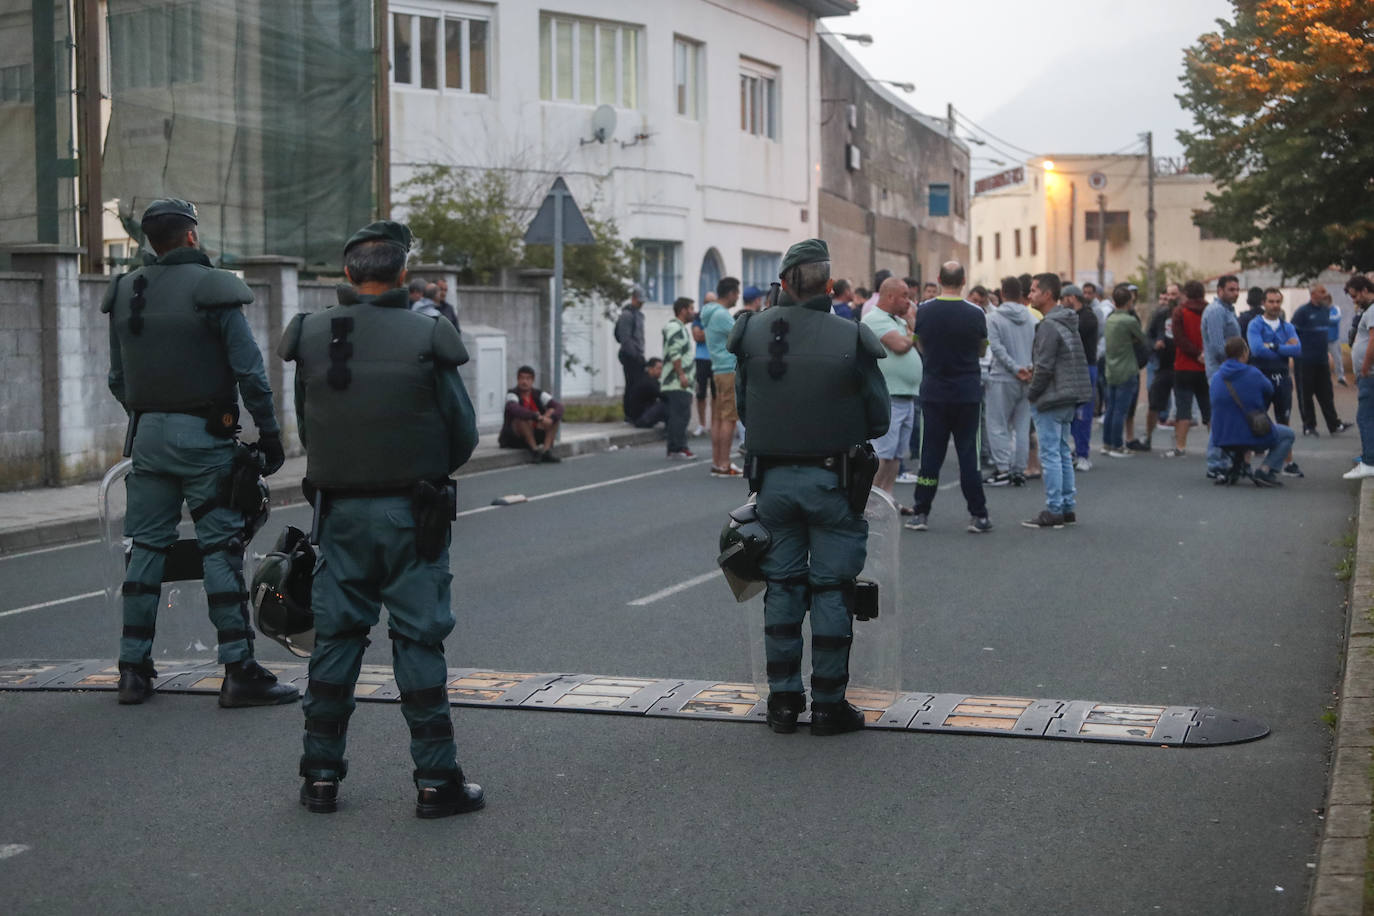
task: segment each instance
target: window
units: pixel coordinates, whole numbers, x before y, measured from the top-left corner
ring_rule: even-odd
[[[392,80],[394,84],[422,89],[485,95],[489,93],[489,20],[478,16],[441,13],[438,9],[422,13],[398,11],[392,13]]]
[[[777,71],[767,65],[741,58],[740,91],[740,107],[741,129],[748,133],[777,140]]]
[[[31,64],[22,64],[17,66],[0,67],[0,103],[33,103],[33,70]]]
[[[675,38],[674,45],[675,92],[676,111],[680,115],[693,119],[699,119],[699,83],[701,45],[683,38]]]
[[[983,238],[981,235],[976,238],[976,258],[978,262],[982,262],[984,260],[983,251]],[[1034,237],[1032,234],[1032,240]]]
[[[637,240],[633,243],[639,259],[638,279],[645,292],[645,301],[669,305],[677,298],[677,267],[679,260],[680,243],[667,241]]]
[[[135,10],[109,16],[108,31],[112,91],[166,86],[199,81],[203,78],[202,29],[199,4],[179,3],[168,6]]]
[[[929,184],[929,215],[933,217],[946,217],[950,215],[950,205],[951,189],[948,183]]]
[[[1037,227],[1032,225],[1029,229],[1029,252],[1031,256],[1035,256],[1037,253]]]
[[[742,255],[741,282],[743,286],[753,285],[766,291],[772,283],[778,280],[781,257],[781,253],[744,249]]]
[[[1129,211],[1105,211],[1105,220],[1106,240],[1113,244],[1120,244],[1129,240]],[[1101,238],[1100,223],[1101,214],[1097,210],[1085,211],[1084,228],[1086,241],[1096,241]]]
[[[1015,257],[1020,257],[1022,253],[1022,249],[1021,230],[1018,228],[1013,230],[1013,249]]]
[[[1001,260],[1001,243],[1000,232],[996,232],[994,235],[994,260]]]
[[[638,107],[640,28],[631,25],[546,15],[541,15],[540,36],[540,60],[541,98],[546,101],[565,101],[588,105],[606,104],[629,109]]]
[[[1200,240],[1215,240],[1220,238],[1213,230],[1198,224]],[[1199,217],[1204,217],[1210,215],[1210,211],[1202,210],[1193,210],[1193,223],[1197,226]],[[0,95],[0,100],[4,99],[4,95]]]

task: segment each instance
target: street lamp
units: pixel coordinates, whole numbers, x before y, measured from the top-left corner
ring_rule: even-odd
[[[871,34],[865,33],[838,33],[826,31],[820,33],[838,37],[853,41],[862,46],[866,47],[872,45],[874,40]]]
[[[887,84],[899,89],[906,93],[913,93],[916,87],[913,83],[873,78],[869,78],[864,82]]]

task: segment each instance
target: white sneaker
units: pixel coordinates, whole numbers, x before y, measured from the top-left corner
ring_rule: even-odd
[[[705,435],[707,431],[705,427],[701,425],[697,425],[690,433],[690,437],[700,437]]]
[[[1106,452],[1110,457],[1119,458],[1128,458],[1133,457],[1133,453],[1123,448],[1118,449],[1113,449]]]
[[[918,482],[919,478],[916,473],[908,471],[898,475],[895,482],[901,484],[914,484]]]
[[[1352,480],[1360,479],[1368,477],[1374,477],[1374,466],[1360,462],[1355,465],[1351,470],[1342,475],[1343,479]]]
[[[1075,460],[1074,465],[1075,470],[1079,472],[1085,472],[1091,470],[1093,465],[1090,459],[1086,457],[1080,457]]]

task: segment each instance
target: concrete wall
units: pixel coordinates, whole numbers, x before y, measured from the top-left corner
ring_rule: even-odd
[[[0,490],[61,485],[96,479],[120,459],[127,425],[123,409],[108,391],[109,323],[98,308],[111,278],[77,275],[77,249],[54,246],[25,246],[9,252],[20,272],[0,272]],[[288,453],[299,453],[293,400],[294,364],[279,361],[275,351],[285,325],[298,311],[317,311],[337,302],[334,283],[299,280],[294,258],[252,258],[245,266],[245,278],[256,300],[243,311],[265,360]],[[500,390],[514,384],[515,367],[527,363],[542,368],[547,358],[547,295],[537,288],[459,288],[455,290],[462,324],[489,325],[506,335],[506,361]],[[246,410],[241,419],[244,441],[254,441],[259,434]],[[477,373],[474,367],[464,375],[470,385],[478,378],[494,379],[503,373]],[[476,403],[480,392],[470,392]]]

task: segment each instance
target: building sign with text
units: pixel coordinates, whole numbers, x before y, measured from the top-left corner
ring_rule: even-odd
[[[1024,167],[1019,166],[982,178],[975,182],[974,189],[975,194],[981,193],[1006,186],[1024,183],[1025,177]]]

